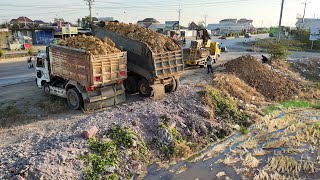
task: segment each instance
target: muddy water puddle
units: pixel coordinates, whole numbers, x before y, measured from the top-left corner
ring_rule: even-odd
[[[295,179],[301,178],[308,179],[320,179],[320,173],[320,111],[314,110],[293,110],[285,112],[277,112],[265,118],[259,123],[251,127],[248,135],[244,135],[236,134],[224,140],[209,147],[191,159],[180,161],[166,168],[162,168],[158,165],[154,164],[149,167],[148,172],[144,179],[192,179],[235,179],[284,179],[282,178]]]

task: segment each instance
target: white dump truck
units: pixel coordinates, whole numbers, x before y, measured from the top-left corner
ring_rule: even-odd
[[[125,91],[123,83],[127,76],[127,52],[114,53],[105,55],[92,55],[87,53],[83,50],[57,45],[51,45],[46,48],[46,51],[40,52],[39,53],[36,58],[36,83],[38,87],[43,89],[45,94],[58,96],[67,99],[68,104],[71,109],[77,109],[92,110],[118,104],[125,101]]]

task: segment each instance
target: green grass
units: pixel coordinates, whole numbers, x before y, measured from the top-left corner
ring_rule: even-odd
[[[283,106],[281,107],[288,108],[307,108],[312,106],[312,103],[308,102],[309,101],[299,100],[289,100],[291,101],[286,101],[279,103]]]
[[[287,100],[289,101],[284,101],[274,105],[269,106],[264,109],[264,115],[268,115],[275,111],[284,109],[293,108],[311,108],[320,109],[320,102],[314,103],[304,100]]]

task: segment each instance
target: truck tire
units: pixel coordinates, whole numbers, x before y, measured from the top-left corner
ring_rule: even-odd
[[[149,82],[145,79],[144,78],[140,80],[138,84],[138,89],[140,96],[145,97],[151,97],[153,95],[153,91],[151,87],[150,86]]]
[[[72,109],[76,110],[80,109],[83,105],[83,99],[81,95],[76,88],[72,88],[67,91],[67,98],[68,106]]]
[[[43,85],[43,89],[44,93],[46,96],[50,96],[50,88],[48,83],[46,81]]]
[[[173,83],[166,86],[165,87],[165,91],[168,93],[174,92],[176,88],[176,79],[173,79]]]
[[[136,77],[130,76],[125,80],[125,81],[124,85],[127,92],[131,94],[134,93],[136,93],[138,90],[138,81]]]
[[[180,85],[180,79],[175,79],[176,83],[176,86],[174,92],[177,91]]]

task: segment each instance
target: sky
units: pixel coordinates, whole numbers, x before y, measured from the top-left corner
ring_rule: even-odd
[[[279,21],[281,0],[183,0],[109,0],[94,0],[92,8],[92,15],[96,17],[113,17],[121,22],[130,23],[135,23],[139,20],[149,17],[155,18],[162,23],[166,21],[175,21],[179,19],[178,10],[181,9],[181,24],[186,26],[193,21],[197,23],[204,20],[207,15],[207,24],[219,23],[220,20],[227,18],[243,18],[252,19],[255,26],[260,27],[276,26]],[[83,0],[9,0],[0,0],[0,22],[9,21],[20,16],[26,16],[33,20],[43,20],[47,22],[52,22],[55,17],[61,17],[70,22],[74,23],[77,19],[89,15],[88,4]],[[283,15],[283,25],[292,26],[296,23],[297,14],[303,15],[304,5],[302,4],[306,0],[285,0]],[[320,18],[320,0],[308,0],[306,12],[306,18]]]

